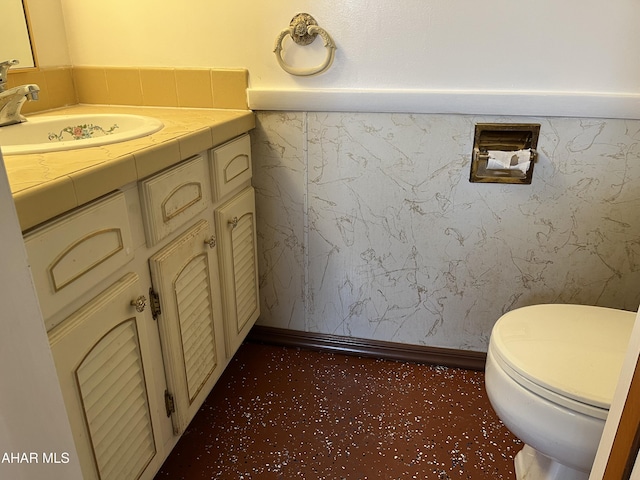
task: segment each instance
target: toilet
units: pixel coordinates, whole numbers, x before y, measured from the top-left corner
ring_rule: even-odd
[[[486,362],[485,380],[488,397],[499,418],[525,445],[515,458],[516,479],[521,480],[587,480],[592,467],[628,344],[636,313],[594,306],[552,304],[523,307],[503,315],[496,323],[492,331]]]

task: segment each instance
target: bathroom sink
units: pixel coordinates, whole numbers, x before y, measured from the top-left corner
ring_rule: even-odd
[[[33,117],[22,123],[8,126],[0,127],[0,148],[4,155],[15,155],[61,151],[111,144],[142,137],[158,131],[164,126],[160,120],[150,117],[125,114],[82,114],[80,115],[68,115]]]

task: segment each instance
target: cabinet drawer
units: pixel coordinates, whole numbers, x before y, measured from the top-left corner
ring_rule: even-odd
[[[119,192],[63,217],[25,236],[25,243],[35,284],[44,318],[47,319],[64,307],[95,286],[106,277],[133,259],[134,255],[130,228],[124,194]],[[54,325],[47,325],[48,330]]]
[[[218,201],[251,179],[252,175],[251,148],[250,138],[247,133],[241,137],[213,150],[211,157],[211,176],[212,190],[214,201]]]
[[[141,198],[146,237],[148,246],[154,245],[184,224],[206,208],[211,203],[208,181],[207,165],[203,156],[200,155],[168,170],[140,182]]]

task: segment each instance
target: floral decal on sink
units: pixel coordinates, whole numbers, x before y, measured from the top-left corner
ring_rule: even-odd
[[[106,130],[100,126],[92,124],[82,124],[78,125],[65,127],[57,134],[53,132],[49,132],[48,139],[51,141],[55,141],[78,140],[97,137],[97,136],[110,135],[119,127],[115,124]]]

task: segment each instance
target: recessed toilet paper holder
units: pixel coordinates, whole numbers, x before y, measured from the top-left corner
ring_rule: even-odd
[[[475,130],[470,177],[470,182],[531,184],[535,161],[537,157],[537,146],[540,128],[540,124],[501,123],[480,123],[475,125]],[[489,157],[492,155],[498,157],[511,157],[513,160],[509,167],[501,164]],[[525,164],[525,160],[530,162]]]

